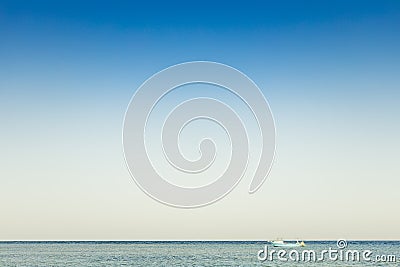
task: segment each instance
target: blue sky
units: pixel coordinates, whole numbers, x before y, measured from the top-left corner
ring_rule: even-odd
[[[19,75],[19,80],[41,81],[44,75],[47,81],[67,80],[71,83],[83,83],[96,77],[97,82],[102,83],[100,77],[110,76],[107,80],[118,86],[123,81],[135,82],[134,86],[143,81],[143,75],[149,75],[172,64],[190,60],[213,60],[233,65],[258,79],[268,78],[270,85],[273,76],[278,82],[289,74],[292,82],[302,82],[307,79],[316,82],[324,82],[331,78],[357,83],[361,76],[368,76],[377,83],[390,83],[395,79],[398,56],[397,49],[399,42],[399,4],[395,1],[384,1],[380,3],[364,1],[319,1],[268,3],[219,3],[205,2],[194,5],[182,3],[169,4],[151,3],[143,5],[121,2],[116,3],[67,1],[7,1],[0,4],[2,73],[6,76],[3,84]],[[89,85],[82,93],[101,93],[101,89]],[[64,90],[52,89],[58,93],[65,94]],[[49,93],[49,88],[42,88],[43,93]]]
[[[211,239],[260,238],[254,230],[264,225],[270,215],[289,219],[287,224],[270,224],[264,235],[273,238],[302,232],[305,238],[333,238],[337,237],[399,239],[399,214],[381,211],[395,209],[399,199],[396,189],[400,187],[398,165],[400,100],[400,3],[396,1],[300,1],[224,2],[202,1],[197,3],[175,2],[138,4],[126,1],[0,1],[0,101],[1,140],[0,201],[9,205],[0,207],[0,212],[8,218],[0,223],[0,233],[7,239],[120,239],[205,238]],[[246,73],[263,91],[271,106],[277,125],[277,159],[270,176],[262,190],[246,202],[238,204],[238,200],[248,196],[240,191],[201,211],[182,211],[160,206],[141,192],[130,179],[123,163],[121,137],[123,115],[133,93],[148,77],[168,66],[191,60],[209,60],[228,64]],[[270,214],[246,213],[250,204],[256,212],[261,205],[282,194],[294,195],[302,191],[302,202],[308,204],[318,201],[334,208],[331,213],[320,205],[323,216],[311,215],[304,225],[290,225],[291,216],[281,211],[290,208],[291,201],[281,203],[281,209],[271,207]],[[228,227],[222,232],[213,232],[213,226],[202,219],[224,214],[217,223],[224,227],[231,219],[237,220],[235,210],[243,211],[253,222],[238,219],[237,225],[242,231]],[[338,199],[343,206],[357,198],[363,204],[351,217],[354,223],[341,221],[337,218],[352,215],[336,206]],[[148,223],[162,217],[170,228],[167,232]],[[145,217],[138,221],[135,216],[145,210],[160,214]],[[173,217],[193,226],[179,230]],[[371,209],[378,210],[375,219],[368,221]],[[111,213],[107,217],[99,206],[103,206]],[[92,228],[92,220],[103,221]],[[24,220],[33,221],[29,227],[23,224]],[[82,218],[81,223],[69,218]],[[376,230],[376,225],[385,226]]]

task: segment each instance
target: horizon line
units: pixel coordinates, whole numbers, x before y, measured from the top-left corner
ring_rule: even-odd
[[[179,239],[133,239],[127,240],[129,239],[120,239],[122,240],[114,239],[105,239],[99,240],[92,239],[94,240],[84,239],[81,240],[77,239],[75,240],[71,239],[72,240],[63,239],[65,240],[57,239],[52,240],[48,239],[49,240],[0,240],[0,242],[269,242],[269,240],[275,240],[273,239],[266,240],[256,239],[185,239],[187,240]],[[400,242],[400,239],[344,239],[350,241],[357,241],[355,242],[362,241],[396,241]],[[317,241],[336,241],[339,239],[298,239],[289,238],[284,240],[291,241],[295,240],[312,241],[310,242]]]

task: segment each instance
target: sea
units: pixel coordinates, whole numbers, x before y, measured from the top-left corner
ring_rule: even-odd
[[[400,241],[343,241],[339,244],[337,240],[327,241],[306,241],[306,247],[298,248],[275,248],[264,241],[6,241],[0,242],[0,266],[147,266],[400,266]]]

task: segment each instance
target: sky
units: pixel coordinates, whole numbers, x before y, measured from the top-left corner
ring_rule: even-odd
[[[0,240],[227,240],[289,238],[316,239],[400,239],[399,187],[400,127],[400,3],[396,1],[303,1],[223,2],[203,1],[194,3],[176,2],[137,4],[126,1],[0,1]],[[254,194],[247,194],[252,172],[247,173],[237,187],[218,203],[197,209],[178,209],[161,204],[144,194],[131,178],[124,161],[122,142],[122,126],[125,112],[131,98],[139,86],[152,75],[171,65],[194,60],[214,61],[229,65],[245,73],[259,86],[269,103],[276,123],[276,158],[270,174],[263,186]],[[206,132],[197,134],[196,127],[183,134],[189,146],[199,136],[210,134],[225,144],[223,133],[215,125],[198,124]],[[177,91],[155,114],[161,118],[175,102],[192,95]],[[240,108],[231,96],[210,89],[203,92],[225,99],[235,107]],[[182,152],[189,157],[196,157],[197,146],[189,147]],[[218,172],[229,156],[225,151],[219,165],[214,171]],[[154,138],[152,155],[157,157],[157,142]],[[171,178],[183,183],[178,175]]]

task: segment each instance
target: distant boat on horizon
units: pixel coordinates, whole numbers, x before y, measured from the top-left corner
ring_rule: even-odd
[[[304,247],[306,246],[304,242],[305,241],[298,242],[300,241],[296,240],[296,243],[287,243],[283,240],[274,240],[272,241],[268,241],[275,247]]]

